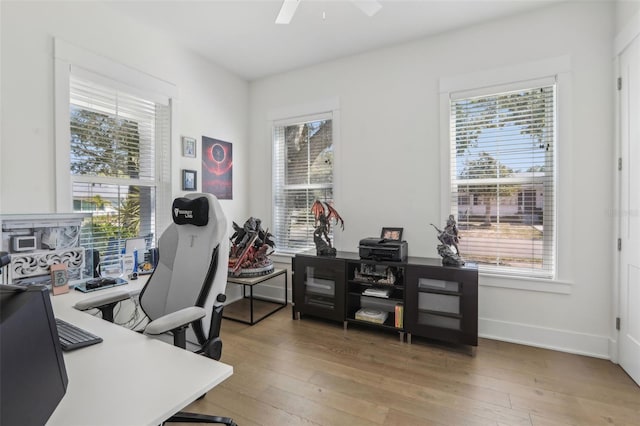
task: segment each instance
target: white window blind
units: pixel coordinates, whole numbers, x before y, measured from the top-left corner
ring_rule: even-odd
[[[166,155],[170,138],[170,106],[127,93],[115,88],[81,78],[72,74],[70,80],[70,168],[72,184],[74,211],[93,212],[93,223],[91,231],[86,233],[93,240],[84,242],[105,254],[119,253],[127,238],[142,236],[152,245],[156,234],[156,192],[166,190]]]
[[[495,90],[486,94],[450,94],[451,174],[451,213],[457,217],[461,238],[459,246],[462,257],[466,260],[479,263],[480,271],[548,278],[553,278],[555,271],[555,204],[556,92],[555,81],[524,83],[517,89],[510,87],[508,91]]]
[[[286,121],[275,122],[273,129],[273,202],[274,234],[277,251],[293,253],[314,247],[313,237],[314,225],[314,218],[311,212],[311,207],[315,200],[333,203],[333,125],[331,114],[322,114]]]

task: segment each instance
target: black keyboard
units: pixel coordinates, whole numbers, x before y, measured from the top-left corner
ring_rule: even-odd
[[[103,339],[63,320],[56,318],[56,323],[61,346],[64,351],[68,351],[95,344],[102,342]]]

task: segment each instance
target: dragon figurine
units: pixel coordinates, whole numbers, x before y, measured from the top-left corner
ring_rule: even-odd
[[[340,215],[332,206],[327,203],[316,200],[311,207],[311,211],[313,214],[315,219],[314,242],[316,246],[316,252],[318,256],[335,256],[337,251],[332,245],[329,235],[331,227],[331,220],[334,219],[337,226],[338,222],[341,226],[342,230],[344,230],[344,222]]]

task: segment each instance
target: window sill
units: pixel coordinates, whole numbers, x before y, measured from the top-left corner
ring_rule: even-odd
[[[488,287],[495,287],[519,290],[540,292],[560,294],[572,294],[573,282],[558,280],[552,280],[536,278],[508,276],[488,273],[479,273],[479,286]]]
[[[275,263],[291,264],[291,259],[295,257],[295,253],[289,253],[277,252],[270,255],[269,258]]]

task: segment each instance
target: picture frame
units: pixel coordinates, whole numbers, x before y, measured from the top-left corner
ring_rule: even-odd
[[[197,191],[197,170],[192,170],[182,169],[182,189],[186,191]]]
[[[201,148],[202,152],[202,192],[214,194],[220,200],[229,200],[233,199],[233,143],[208,137],[202,136]]]
[[[69,292],[69,280],[67,266],[62,263],[58,264],[54,264],[50,266],[51,283],[52,291],[53,295],[57,295],[62,294]]]
[[[184,157],[188,157],[195,158],[196,156],[196,138],[186,137],[182,136],[182,156]]]
[[[383,227],[382,229],[380,238],[388,240],[398,241],[402,241],[403,228],[391,227]]]

